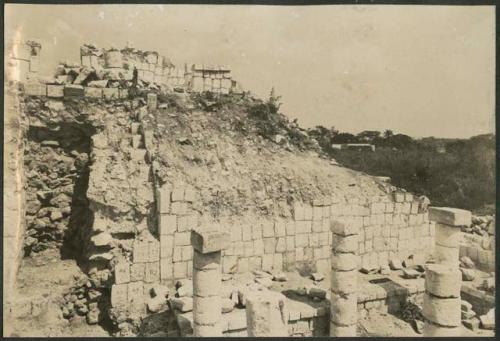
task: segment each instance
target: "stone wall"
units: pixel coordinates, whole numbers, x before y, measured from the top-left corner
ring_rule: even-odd
[[[4,202],[3,219],[3,280],[4,318],[8,315],[6,310],[15,287],[17,273],[23,254],[23,241],[25,230],[25,202],[26,198],[25,189],[25,178],[23,169],[26,128],[24,111],[16,90],[10,89],[6,87],[4,100],[4,139],[3,198]]]
[[[108,49],[98,48],[92,45],[83,45],[80,50],[82,66],[91,67],[95,69],[111,70],[115,74],[120,74],[126,80],[132,80],[133,76],[133,70],[137,68],[138,76],[138,80],[148,83],[154,83],[172,89],[178,88],[191,92],[202,92],[207,91],[217,93],[228,94],[233,87],[233,83],[230,68],[226,66],[218,66],[195,64],[185,64],[182,66],[176,66],[170,62],[167,58],[154,51],[142,51],[131,48],[126,48],[119,50],[114,48]]]
[[[358,199],[352,202],[333,202],[325,200],[316,200],[313,205],[301,203],[294,204],[294,220],[281,219],[272,221],[264,217],[260,220],[245,223],[243,219],[233,217],[232,222],[224,225],[231,237],[231,244],[223,253],[223,271],[227,273],[244,272],[258,269],[262,270],[304,268],[325,273],[329,272],[331,244],[330,219],[346,220],[360,228],[359,245],[360,267],[372,269],[388,264],[389,260],[394,257],[404,260],[411,255],[420,263],[432,253],[434,225],[428,221],[428,217],[410,193],[392,195],[378,196],[362,202]],[[196,194],[190,186],[164,186],[157,191],[161,253],[161,267],[165,272],[161,279],[178,279],[189,277],[192,254],[189,237],[190,230],[198,225],[203,218],[191,208],[196,198]]]

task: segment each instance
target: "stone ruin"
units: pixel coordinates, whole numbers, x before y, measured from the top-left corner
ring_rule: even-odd
[[[10,111],[26,122],[5,131],[19,136],[6,144],[8,159],[6,176],[21,179],[5,198],[5,218],[11,222],[4,230],[4,289],[14,290],[16,273],[21,255],[55,246],[81,255],[90,285],[82,286],[86,301],[74,311],[65,307],[66,318],[85,310],[88,323],[96,323],[109,315],[121,336],[141,334],[141,325],[161,314],[169,315],[153,336],[356,336],[358,320],[373,310],[402,312],[409,297],[423,304],[423,336],[457,336],[465,313],[470,312],[461,297],[462,275],[458,263],[463,255],[460,228],[471,224],[470,212],[456,209],[428,207],[428,201],[382,181],[370,190],[352,195],[321,196],[308,201],[295,200],[287,205],[288,215],[246,219],[236,215],[215,220],[200,208],[203,204],[196,183],[174,182],[162,176],[158,153],[163,147],[155,131],[155,117],[160,114],[157,92],[149,89],[147,94],[135,96],[128,92],[131,68],[138,68],[140,81],[151,84],[157,79],[172,92],[178,85],[189,91],[210,91],[228,94],[231,88],[221,86],[230,82],[228,69],[193,65],[180,75],[172,64],[154,52],[142,52],[132,49],[103,50],[87,44],[82,50],[81,65],[72,77],[70,69],[57,77],[59,83],[45,84],[44,92],[25,87],[26,103],[12,98]],[[296,270],[312,273],[314,284],[285,295],[268,288],[287,279],[285,272]],[[387,275],[396,272],[403,275],[391,277],[390,285],[367,282],[362,276]],[[111,70],[121,79],[92,79],[90,70]],[[489,307],[480,318],[481,325],[486,328],[494,326]],[[253,273],[252,280],[235,284],[230,277]],[[494,264],[494,248],[483,256],[485,264]],[[68,92],[76,83],[83,88],[82,96]],[[324,276],[329,277],[329,288],[319,286]],[[85,109],[70,107],[75,98]]]
[[[127,98],[129,89],[153,91],[170,91],[195,93],[208,92],[218,94],[241,93],[242,89],[238,82],[232,79],[231,70],[228,66],[195,64],[185,64],[178,68],[168,59],[155,51],[143,51],[128,47],[120,50],[113,47],[108,49],[99,48],[92,44],[85,44],[80,49],[80,63],[66,61],[60,62],[53,77],[40,77],[29,82],[25,85],[27,94],[56,98],[66,96],[101,98]],[[36,72],[38,67],[38,57],[40,45],[34,47],[27,42],[24,46],[29,46],[37,53],[28,59],[19,59],[22,57],[11,57],[10,62],[14,70],[20,66],[14,62],[20,60],[25,60],[29,62],[29,72]],[[18,77],[18,81],[28,79],[24,77]],[[134,81],[134,69],[138,73]]]

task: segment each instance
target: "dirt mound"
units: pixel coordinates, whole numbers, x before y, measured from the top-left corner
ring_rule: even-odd
[[[372,177],[341,167],[331,160],[319,154],[319,150],[303,130],[280,114],[258,117],[252,113],[262,102],[256,99],[232,96],[213,101],[211,107],[197,98],[184,97],[184,105],[194,109],[182,111],[175,107],[162,108],[157,111],[153,126],[155,133],[158,151],[159,175],[166,182],[174,186],[180,183],[192,185],[201,195],[199,211],[209,210],[213,216],[248,213],[288,217],[291,213],[291,203],[297,200],[309,203],[318,198],[340,201],[369,197],[385,192],[387,186]],[[262,128],[268,125],[273,128]]]

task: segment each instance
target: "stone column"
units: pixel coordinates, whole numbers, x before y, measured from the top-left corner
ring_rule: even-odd
[[[288,312],[286,308],[286,297],[281,293],[269,291],[257,291],[250,294],[246,299],[246,313],[248,336],[251,337],[288,337],[288,329],[287,325],[288,321]]]
[[[460,336],[461,312],[461,304],[460,293],[462,278],[459,269],[459,250],[460,226],[471,224],[471,212],[459,209],[430,207],[428,218],[436,224],[435,245],[435,256],[436,264],[426,264],[425,279],[425,290],[423,306],[423,314],[425,321],[423,333],[425,337]]]
[[[429,220],[435,223],[436,228],[435,239],[435,247],[434,254],[435,262],[439,264],[446,264],[454,268],[459,268],[459,245],[461,236],[461,226],[469,226],[471,223],[471,212],[464,210],[452,208],[430,207],[429,212]]]
[[[222,318],[220,293],[221,287],[221,252],[227,245],[229,241],[229,235],[218,231],[199,231],[193,230],[191,233],[191,242],[194,249],[193,262],[193,329],[195,337],[213,337],[222,336],[221,318]]]
[[[357,275],[358,258],[357,254],[358,244],[358,233],[357,226],[348,221],[332,221],[331,225],[332,239],[331,274],[330,322],[330,336],[337,337],[356,337],[357,312]]]

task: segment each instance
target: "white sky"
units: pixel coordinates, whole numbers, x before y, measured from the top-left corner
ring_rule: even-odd
[[[129,40],[137,48],[155,50],[171,58],[175,65],[189,62],[231,65],[234,76],[245,88],[265,97],[273,85],[282,98],[282,111],[305,126],[323,125],[354,133],[364,130],[379,130],[390,129],[413,136],[465,137],[494,131],[495,63],[495,8],[490,6],[297,6],[189,5],[34,5],[7,4],[5,12],[6,39],[16,33],[27,38],[39,38],[42,43],[42,72],[50,75],[59,59],[79,61],[79,46],[85,42],[94,42],[98,45],[122,47]]]

